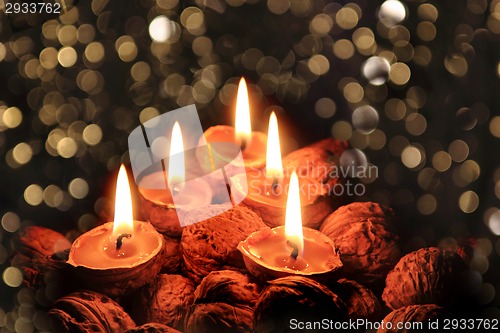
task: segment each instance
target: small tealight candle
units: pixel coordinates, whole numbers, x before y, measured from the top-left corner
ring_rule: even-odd
[[[190,210],[196,208],[202,208],[210,204],[212,200],[212,191],[210,185],[200,177],[191,179],[186,181],[186,165],[197,163],[194,155],[185,156],[182,134],[180,126],[177,121],[173,127],[170,144],[170,157],[168,163],[168,169],[164,168],[150,172],[148,168],[144,176],[139,180],[138,189],[142,199],[141,206],[146,217],[159,231],[173,237],[178,237],[182,234],[183,218],[185,213]]]
[[[244,241],[239,243],[238,248],[243,255],[245,265],[251,274],[265,281],[290,275],[302,275],[320,281],[326,281],[343,266],[339,256],[331,239],[318,231],[310,228],[302,227],[301,218],[301,209],[298,178],[294,171],[290,178],[289,190],[286,207],[285,225],[270,229],[265,229],[254,232]]]
[[[238,88],[235,118],[235,127],[223,125],[219,125],[211,127],[204,132],[204,137],[199,145],[206,142],[210,149],[214,159],[224,161],[227,163],[233,163],[234,157],[232,152],[226,153],[224,149],[224,145],[217,145],[217,143],[232,143],[240,147],[245,167],[255,169],[263,168],[265,164],[265,154],[267,137],[265,133],[252,131],[248,91],[245,79],[241,77]],[[206,162],[201,164],[210,167]]]
[[[131,194],[125,167],[122,165],[119,170],[116,188],[115,211],[114,222],[109,222],[95,228],[83,234],[75,240],[71,247],[67,263],[75,268],[76,277],[89,288],[111,296],[117,296],[138,288],[151,281],[161,268],[165,253],[163,236],[157,232],[149,222],[134,221],[133,215]]]
[[[283,170],[283,164],[282,160],[277,117],[272,111],[269,122],[267,146],[266,151],[266,163],[265,170],[247,170],[246,174],[236,174],[231,179],[233,187],[233,197],[238,201],[243,201],[244,204],[259,214],[268,226],[272,227],[283,225],[287,197],[286,193],[287,187],[282,185],[289,182],[289,178]],[[316,196],[307,196],[301,197],[302,208],[305,214],[303,216],[303,224],[308,227],[318,227],[318,212],[326,211],[331,213],[330,204],[325,200],[317,200]],[[300,185],[309,188],[308,183],[308,178],[300,178]]]

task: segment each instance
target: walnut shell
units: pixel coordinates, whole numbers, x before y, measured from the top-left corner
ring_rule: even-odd
[[[151,283],[144,286],[134,300],[129,311],[138,324],[143,324],[153,322],[158,322],[172,327],[178,329],[182,329],[185,314],[187,309],[194,301],[194,286],[192,282],[186,278],[180,275],[175,275],[161,274]]]
[[[465,264],[459,255],[453,252],[441,250],[432,246],[431,248],[423,248],[405,255],[388,275],[386,279],[386,286],[383,292],[382,298],[388,307],[394,310],[404,306],[420,304],[431,304],[444,305],[451,304],[456,300],[460,293],[457,284],[458,278],[461,272],[465,271]]]
[[[246,271],[242,256],[237,247],[239,242],[245,239],[250,234],[255,231],[266,227],[263,221],[253,212],[249,209],[240,205],[234,207],[224,212],[227,207],[222,205],[212,205],[207,209],[212,209],[216,216],[201,222],[185,226],[181,241],[181,245],[183,260],[183,271],[187,277],[197,284],[201,282],[201,279],[213,271],[228,269],[242,271]],[[206,215],[206,212],[200,212],[193,210],[186,215],[186,220],[197,219],[198,214]],[[221,211],[218,216],[215,213]]]
[[[180,239],[164,236],[165,250],[166,253],[161,270],[161,273],[168,274],[174,274],[179,273],[182,259],[182,254],[180,246]]]
[[[56,252],[63,251],[70,248],[71,244],[62,234],[53,230],[44,227],[36,226],[27,226],[19,231],[13,238],[13,244],[16,251],[30,258],[37,256],[49,256]]]
[[[36,255],[32,258],[28,258],[28,257],[19,253],[15,255],[11,263],[14,266],[20,269],[23,273],[23,281],[29,288],[36,289],[49,286],[50,285],[58,287],[52,294],[56,298],[51,301],[54,301],[61,296],[62,296],[65,291],[76,287],[75,282],[71,279],[70,274],[69,265],[66,264],[69,250],[64,251],[45,256]]]
[[[141,212],[145,219],[155,226],[156,229],[161,233],[167,235],[171,237],[181,237],[183,229],[179,221],[176,210],[173,205],[166,205],[158,204],[145,198],[139,191],[140,195],[139,194],[140,202]]]
[[[397,262],[400,257],[400,251],[397,242],[397,235],[392,231],[391,222],[393,213],[391,209],[372,202],[355,202],[339,208],[325,219],[320,231],[331,238],[339,250],[345,276],[357,281],[367,286],[375,288],[381,287],[388,272]]]
[[[426,305],[416,305],[403,307],[393,311],[386,316],[383,320],[385,324],[378,329],[376,333],[392,333],[433,332],[433,329],[429,328],[429,321],[430,321],[442,318],[446,316],[444,309],[434,304],[428,304]],[[414,325],[406,324],[410,327],[398,329],[398,325],[409,323],[416,323],[418,322],[422,323],[421,329],[415,326],[415,330],[410,328]],[[391,322],[391,326],[387,324]]]
[[[336,321],[344,321],[347,317],[347,312],[346,307],[342,300],[325,286],[313,280],[307,278],[295,276],[290,276],[270,281],[267,287],[261,293],[254,312],[254,333],[277,332],[288,332],[290,329],[290,323],[293,318],[299,321],[320,321],[325,318]]]
[[[123,332],[136,326],[134,322],[121,306],[108,297],[100,294],[88,291],[80,291],[68,295],[56,301],[49,313],[54,319],[59,332],[83,333],[94,332],[98,333],[119,332]]]
[[[185,332],[201,333],[222,332],[252,332],[253,324],[253,312],[260,290],[259,285],[248,276],[235,271],[224,270],[212,272],[205,277],[195,291],[195,299],[194,303],[191,307],[185,321]]]
[[[124,333],[181,333],[181,332],[175,329],[165,325],[158,323],[148,323],[128,330]]]
[[[382,308],[380,302],[371,290],[354,281],[346,279],[341,279],[329,286],[332,291],[339,296],[346,305],[348,313],[350,319],[359,319],[378,320],[382,314]]]

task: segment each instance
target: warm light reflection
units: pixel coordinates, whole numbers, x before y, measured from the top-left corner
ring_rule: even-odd
[[[300,257],[303,253],[304,243],[303,237],[302,220],[299,185],[298,178],[296,172],[294,171],[291,176],[289,185],[287,202],[286,206],[285,223],[285,234],[288,241],[298,247],[298,254]]]
[[[283,178],[283,169],[279,136],[278,124],[277,119],[275,112],[272,112],[270,118],[269,123],[267,144],[266,157],[266,177],[279,181]]]
[[[178,122],[175,122],[172,132],[171,136],[170,149],[170,155],[168,167],[168,183],[170,187],[172,187],[183,184],[185,180],[185,166],[184,149],[182,133]]]
[[[245,79],[241,77],[238,88],[236,105],[235,126],[236,142],[242,146],[243,148],[250,143],[251,135],[251,123],[249,105],[248,91]]]
[[[119,170],[116,187],[115,207],[115,211],[113,227],[113,237],[116,237],[121,234],[132,234],[133,228],[133,222],[134,218],[133,215],[131,193],[127,173],[125,168],[123,164],[122,164]]]

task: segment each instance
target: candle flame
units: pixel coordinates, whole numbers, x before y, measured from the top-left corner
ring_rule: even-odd
[[[275,112],[272,112],[270,118],[269,123],[267,144],[266,159],[266,176],[275,180],[280,181],[283,177],[283,169],[279,136],[278,124],[277,119]]]
[[[134,218],[133,216],[131,192],[126,169],[122,163],[118,173],[116,188],[115,207],[113,230],[113,236],[116,237],[121,234],[132,234],[133,230],[133,222]]]
[[[298,178],[294,170],[290,178],[286,208],[285,221],[285,234],[287,241],[295,245],[298,249],[298,254],[300,257],[303,253],[304,243],[303,237],[302,220],[301,210],[300,193]]]
[[[239,82],[237,96],[236,107],[235,124],[235,128],[236,142],[243,146],[250,143],[251,137],[251,120],[250,115],[249,102],[248,91],[245,79],[242,77]]]
[[[170,187],[183,184],[185,180],[185,169],[184,148],[183,139],[181,129],[179,123],[176,121],[173,127],[172,131],[170,147],[170,155],[168,167],[168,178],[167,180]]]

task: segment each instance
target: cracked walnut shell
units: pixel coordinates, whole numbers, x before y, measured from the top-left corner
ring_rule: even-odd
[[[74,333],[84,333],[93,332],[98,333],[119,332],[123,332],[136,326],[134,322],[118,303],[104,295],[88,291],[80,291],[68,295],[61,298],[54,303],[52,308],[48,313],[55,321],[57,332]]]

